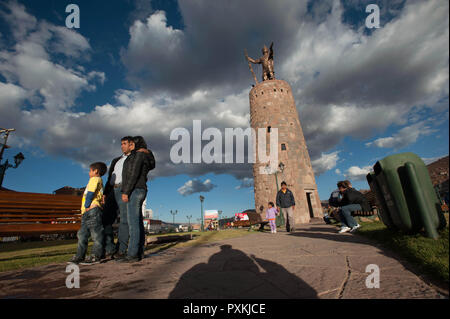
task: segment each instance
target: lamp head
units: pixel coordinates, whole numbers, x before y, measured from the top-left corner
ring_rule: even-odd
[[[25,158],[23,154],[21,152],[19,153],[18,154],[14,156],[14,161],[17,168],[22,162]]]

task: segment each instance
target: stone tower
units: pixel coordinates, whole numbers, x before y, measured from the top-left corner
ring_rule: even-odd
[[[314,175],[291,88],[285,80],[269,79],[256,84],[249,93],[251,126],[257,132],[259,128],[265,128],[267,136],[266,140],[267,154],[269,154],[269,131],[273,128],[278,128],[278,161],[285,165],[283,172],[277,172],[278,188],[283,180],[287,182],[287,187],[293,192],[296,203],[294,214],[294,220],[296,224],[308,223],[310,219],[323,216]],[[259,159],[256,155],[256,161],[253,167],[255,201],[256,211],[260,213],[267,209],[267,204],[270,200],[275,203],[277,190],[275,174],[260,174],[260,167],[267,165],[259,163]],[[258,134],[256,134],[256,146],[257,144]]]

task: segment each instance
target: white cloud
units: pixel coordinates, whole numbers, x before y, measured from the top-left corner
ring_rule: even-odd
[[[366,166],[361,168],[357,166],[351,166],[344,174],[344,176],[351,181],[353,180],[360,181],[365,180],[368,173],[372,171],[372,166]]]
[[[340,169],[336,169],[335,172],[338,176],[339,175],[341,174],[341,170]]]
[[[8,24],[13,25],[12,32],[15,38],[20,39],[31,30],[35,28],[37,23],[37,19],[33,16],[27,13],[24,6],[16,1],[11,1],[4,4],[10,12],[8,13],[4,11],[0,11],[0,17],[3,17]]]
[[[251,165],[173,165],[169,158],[169,133],[175,127],[191,128],[193,118],[202,120],[203,128],[248,127],[250,118],[248,96],[251,80],[242,52],[245,47],[253,58],[259,55],[261,46],[275,39],[275,69],[278,78],[288,80],[292,87],[312,161],[318,174],[335,167],[338,156],[337,152],[326,153],[346,137],[366,139],[394,124],[406,125],[411,112],[430,106],[445,110],[443,102],[448,95],[448,1],[407,2],[400,15],[369,36],[342,23],[342,9],[339,1],[330,1],[332,10],[329,14],[327,5],[315,8],[317,19],[307,12],[307,1],[244,1],[238,6],[231,6],[222,1],[180,1],[180,10],[185,28],[179,31],[167,24],[166,15],[161,11],[152,13],[145,21],[135,21],[130,28],[130,41],[120,55],[129,72],[127,76],[136,87],[133,91],[117,90],[115,96],[83,113],[74,111],[75,99],[85,90],[94,90],[96,84],[105,82],[105,74],[99,71],[86,70],[79,62],[91,49],[88,41],[80,35],[37,20],[11,1],[12,9],[6,20],[18,42],[14,46],[0,50],[0,71],[8,83],[0,83],[12,91],[0,97],[0,117],[15,125],[18,135],[27,143],[40,146],[45,152],[67,157],[81,163],[97,160],[107,161],[121,153],[117,141],[124,135],[143,135],[160,163],[151,176],[165,176],[183,173],[198,177],[208,172],[232,174],[241,179],[251,176]],[[49,51],[52,47],[72,61],[71,66],[55,60]],[[27,99],[33,108],[20,108]],[[348,174],[357,172],[353,167]]]
[[[238,189],[246,188],[250,188],[254,186],[254,182],[253,178],[248,178],[246,177],[241,180],[241,184],[235,187],[235,189],[240,190]]]
[[[48,111],[64,110],[73,106],[76,99],[83,90],[95,90],[95,85],[89,83],[91,75],[82,72],[83,68],[74,69],[52,60],[51,54],[60,53],[67,58],[86,57],[90,50],[90,45],[84,37],[72,30],[50,24],[44,21],[38,21],[25,11],[25,7],[11,0],[5,6],[10,10],[10,14],[0,11],[5,18],[13,32],[17,41],[14,46],[0,51],[0,74],[6,78],[7,82],[19,85],[28,92],[31,104],[39,106],[42,104]],[[104,74],[100,81],[104,82]],[[76,60],[71,60],[72,65]],[[101,74],[99,71],[93,74]],[[19,24],[23,25],[17,29]]]
[[[427,121],[422,121],[415,124],[405,127],[400,130],[394,135],[389,137],[379,138],[372,142],[366,143],[366,146],[375,146],[381,148],[393,148],[397,150],[405,147],[416,142],[420,136],[424,136],[429,135],[438,131],[434,129],[427,125]]]
[[[339,151],[336,151],[331,153],[325,154],[327,153],[322,153],[320,157],[316,159],[311,162],[315,175],[318,176],[324,173],[329,170],[333,169],[336,165],[339,158],[338,153],[339,155]]]
[[[203,182],[197,179],[194,179],[187,181],[184,185],[177,190],[181,195],[186,196],[201,192],[208,192],[212,190],[212,189],[217,186],[213,184],[212,185],[211,180],[208,179]]]

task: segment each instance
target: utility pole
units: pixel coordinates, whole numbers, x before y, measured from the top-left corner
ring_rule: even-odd
[[[204,229],[204,223],[203,208],[203,202],[205,198],[204,196],[200,195],[201,208],[201,230],[203,233]]]
[[[218,230],[220,230],[220,223],[222,212],[222,210],[218,210],[219,219],[218,220]]]

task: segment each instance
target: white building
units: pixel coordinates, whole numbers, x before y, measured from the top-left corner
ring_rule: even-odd
[[[145,209],[147,210],[143,211],[143,217],[147,219],[152,219],[153,217],[153,210],[151,209]]]
[[[149,232],[158,233],[161,229],[161,222],[160,220],[146,219],[145,219],[143,220],[144,224],[144,228]]]

